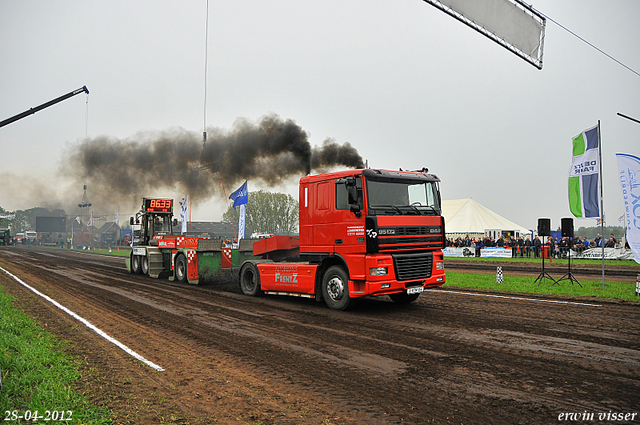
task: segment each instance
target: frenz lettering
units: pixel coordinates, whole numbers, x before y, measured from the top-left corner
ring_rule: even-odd
[[[286,283],[298,283],[297,278],[298,273],[293,273],[290,275],[284,275],[280,273],[275,273],[275,282]]]

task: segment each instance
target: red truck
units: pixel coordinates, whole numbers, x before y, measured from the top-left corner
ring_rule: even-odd
[[[349,309],[357,298],[387,295],[396,303],[411,303],[427,288],[440,286],[445,283],[443,250],[445,241],[445,225],[440,206],[439,178],[424,169],[420,171],[399,171],[368,169],[343,171],[303,177],[299,186],[299,236],[277,236],[253,242],[253,254],[260,259],[250,259],[243,262],[239,272],[239,285],[244,294],[254,296],[262,294],[290,295],[324,300],[329,308],[337,310]]]

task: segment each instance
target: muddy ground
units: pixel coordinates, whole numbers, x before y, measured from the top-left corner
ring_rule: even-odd
[[[0,270],[0,287],[18,299],[17,305],[52,333],[72,342],[68,350],[86,360],[83,380],[77,385],[94,403],[112,408],[118,424],[188,423],[193,424],[423,424],[545,424],[558,422],[560,413],[593,413],[598,424],[598,413],[640,413],[640,305],[622,302],[546,302],[542,298],[515,299],[439,290],[426,292],[413,304],[399,307],[386,297],[366,299],[353,311],[339,313],[311,300],[271,296],[256,298],[243,296],[233,284],[215,283],[193,286],[128,274],[123,258],[49,249],[0,247],[0,266],[26,283],[81,316],[165,371],[159,372],[136,359],[92,331]]]

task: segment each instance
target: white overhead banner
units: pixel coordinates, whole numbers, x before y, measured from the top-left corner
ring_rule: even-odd
[[[542,61],[546,19],[542,14],[520,0],[484,0],[480,1],[466,0],[424,0],[479,32],[511,51],[536,67],[542,70]]]

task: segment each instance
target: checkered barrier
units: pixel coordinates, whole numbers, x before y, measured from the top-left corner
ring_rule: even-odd
[[[192,250],[187,250],[187,256],[186,254],[188,264],[190,265],[194,263],[194,259],[196,258],[196,251]]]
[[[226,268],[231,268],[232,266],[232,253],[231,248],[227,247],[223,247],[222,249],[221,268],[225,269]]]

